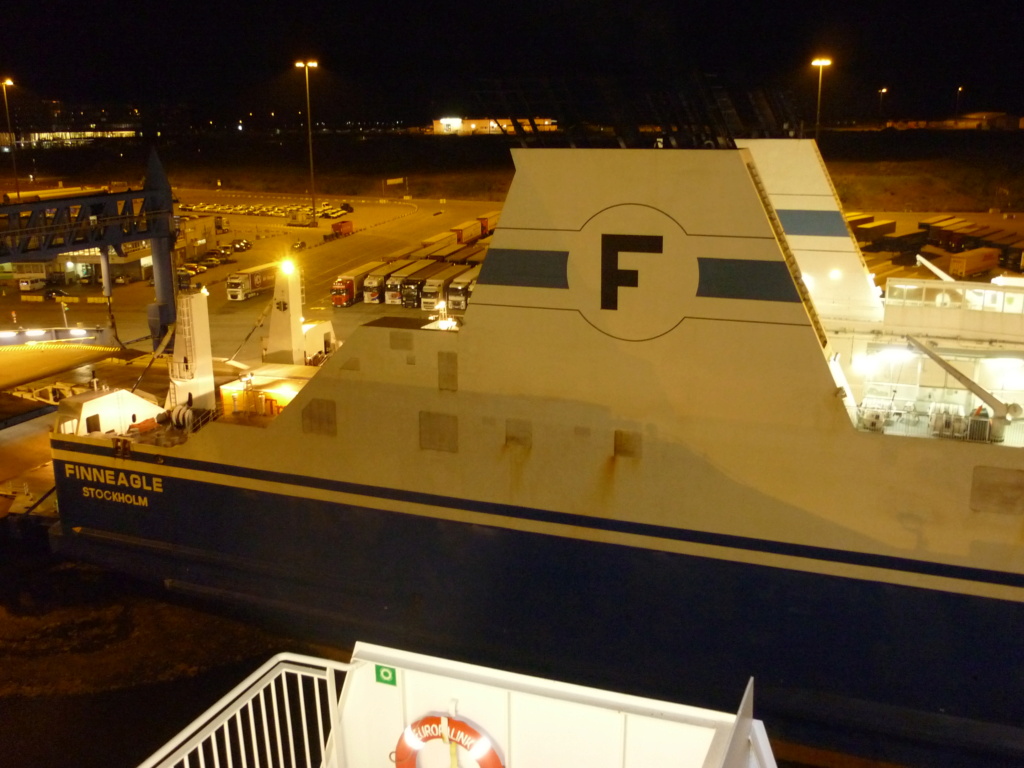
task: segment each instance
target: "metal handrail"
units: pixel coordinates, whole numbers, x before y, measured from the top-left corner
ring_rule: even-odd
[[[195,766],[265,766],[285,764],[284,755],[288,755],[287,765],[326,766],[335,764],[330,730],[337,721],[339,695],[335,675],[352,669],[354,665],[291,653],[282,653],[274,656],[201,715],[143,763],[138,768],[191,768]]]

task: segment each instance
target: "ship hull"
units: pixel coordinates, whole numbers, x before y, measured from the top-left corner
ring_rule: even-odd
[[[535,674],[556,671],[565,679],[641,695],[695,701],[710,707],[727,707],[751,675],[758,681],[760,715],[773,724],[772,735],[864,751],[867,744],[880,757],[914,760],[958,750],[1019,758],[1024,705],[1019,696],[1024,664],[1017,642],[1024,633],[1024,607],[1015,602],[758,565],[721,557],[684,555],[653,549],[515,529],[516,519],[561,519],[557,512],[420,495],[294,476],[272,478],[295,487],[360,493],[378,499],[415,500],[453,508],[473,508],[493,518],[495,526],[234,486],[223,480],[226,465],[178,461],[175,476],[154,476],[152,463],[128,462],[116,470],[67,444],[56,444],[62,458],[54,462],[63,514],[53,545],[65,555],[166,584],[173,589],[335,644],[367,639]],[[824,569],[849,555],[816,548],[813,553]],[[121,477],[125,491],[95,492],[103,483]],[[575,519],[578,529],[610,526],[608,520]],[[727,542],[690,532],[690,538],[713,547]],[[647,526],[646,535],[688,536]],[[894,559],[876,564],[898,569],[914,566]],[[266,474],[234,467],[237,479]],[[772,544],[749,540],[750,552]],[[221,482],[199,479],[216,471]]]

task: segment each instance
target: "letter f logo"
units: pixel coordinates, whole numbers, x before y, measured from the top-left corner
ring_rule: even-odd
[[[639,235],[626,235],[604,234],[602,238],[601,269],[601,309],[616,310],[618,306],[618,287],[639,287],[639,275],[637,270],[619,269],[618,258],[621,252],[642,253],[663,253],[663,236]]]

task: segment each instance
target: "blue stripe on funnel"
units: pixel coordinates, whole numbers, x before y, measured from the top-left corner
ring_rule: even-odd
[[[845,220],[840,212],[836,211],[802,210],[778,210],[777,214],[785,233],[792,236],[811,236],[850,237]]]
[[[800,298],[788,268],[783,261],[760,261],[698,258],[699,276],[697,295],[702,297],[791,302],[800,302]]]
[[[788,269],[784,262],[698,258],[699,282],[696,295],[701,297],[793,302],[801,301]],[[481,270],[480,284],[564,289],[568,288],[567,271],[568,251],[490,248]]]
[[[567,270],[568,251],[557,251],[490,248],[483,263],[479,280],[480,284],[568,289]]]

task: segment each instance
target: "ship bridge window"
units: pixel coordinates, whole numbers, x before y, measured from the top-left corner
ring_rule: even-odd
[[[438,389],[444,391],[458,391],[458,360],[457,353],[449,351],[438,351]]]
[[[983,466],[975,466],[973,474],[970,501],[971,511],[985,513],[1006,514],[1019,516],[1024,515],[1024,471],[999,467]]]
[[[1003,312],[1003,301],[1004,295],[1002,291],[996,290],[986,290],[985,292],[984,311],[995,312]]]
[[[78,418],[62,418],[59,423],[56,431],[61,434],[76,434],[78,426]]]
[[[332,400],[321,398],[313,398],[302,408],[302,429],[305,434],[318,434],[333,437],[337,435],[337,426],[336,403]]]
[[[626,430],[615,430],[614,435],[614,456],[621,457],[640,458],[642,455],[642,436],[639,432]]]
[[[532,447],[532,423],[527,420],[510,418],[506,420],[506,435],[505,442],[506,446],[517,446],[528,449]]]
[[[1004,293],[1004,313],[1011,314],[1022,314],[1024,311],[1024,294],[1008,291]]]
[[[454,415],[434,412],[420,411],[419,416],[420,449],[458,453],[458,417]]]
[[[951,289],[943,287],[926,287],[924,295],[924,304],[941,308],[958,308],[962,306],[963,298],[963,290]]]
[[[916,305],[921,303],[922,299],[922,286],[914,284],[897,284],[889,283],[886,297],[887,303],[910,305]]]
[[[413,350],[413,338],[411,333],[407,331],[392,331],[390,334],[390,347],[392,350],[409,351]]]
[[[970,310],[979,311],[983,311],[985,307],[984,297],[985,291],[972,289],[966,292],[966,308]]]

